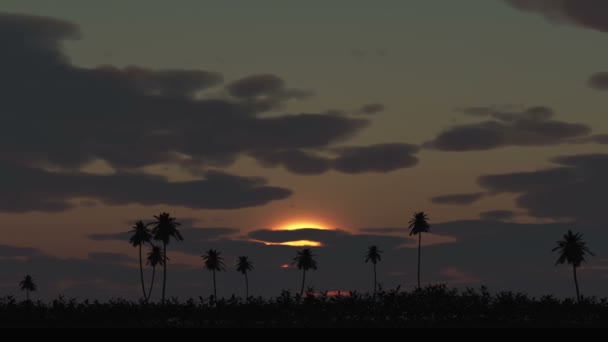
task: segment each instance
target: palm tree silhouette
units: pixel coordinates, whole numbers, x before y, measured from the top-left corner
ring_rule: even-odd
[[[153,267],[151,282],[146,300],[146,304],[151,296],[155,278],[155,269],[157,265],[164,265],[164,254],[161,247],[153,244],[151,249],[147,256],[147,264]]]
[[[204,261],[204,266],[207,270],[212,271],[213,275],[214,297],[216,301],[217,299],[216,276],[216,271],[221,271],[225,270],[225,266],[223,262],[223,258],[219,256],[221,253],[214,249],[209,249],[207,253],[201,256]]]
[[[154,216],[156,220],[153,224],[152,232],[154,239],[163,242],[163,283],[162,298],[161,300],[164,305],[165,301],[165,296],[167,273],[167,246],[172,236],[177,241],[182,241],[183,237],[176,227],[181,223],[176,222],[176,218],[172,217],[169,213],[164,212]]]
[[[376,266],[377,262],[381,261],[381,255],[383,252],[375,245],[373,245],[368,247],[368,249],[365,262],[370,262],[373,264],[374,284],[374,295],[376,294],[377,290],[377,279]]]
[[[412,218],[409,222],[409,227],[410,231],[409,235],[418,235],[418,259],[417,278],[418,288],[421,288],[420,281],[421,257],[421,233],[430,231],[430,226],[428,222],[428,216],[423,212],[415,212]]]
[[[248,301],[249,297],[248,284],[248,279],[247,272],[252,270],[254,269],[253,264],[252,262],[248,260],[248,257],[244,256],[239,256],[237,261],[236,270],[244,275],[245,279],[246,287],[246,298]]]
[[[312,252],[310,248],[306,248],[301,251],[297,251],[297,256],[293,260],[293,264],[295,264],[299,270],[303,270],[302,286],[301,287],[300,295],[303,295],[305,283],[305,279],[306,271],[310,269],[315,270],[317,269],[317,263],[314,259],[315,255]]]
[[[33,281],[32,277],[30,275],[26,275],[24,279],[25,280],[20,281],[19,285],[22,291],[26,291],[27,300],[29,303],[30,299],[30,292],[33,292],[37,290],[37,286]]]
[[[143,272],[142,257],[142,247],[145,243],[149,243],[151,239],[151,233],[148,228],[149,224],[145,224],[142,220],[136,222],[131,231],[132,234],[129,240],[130,244],[135,247],[139,247],[139,259],[140,273],[141,285],[143,294],[143,298],[147,301],[148,296],[146,294],[144,282]]]
[[[594,255],[586,246],[586,244],[582,239],[582,234],[578,233],[574,234],[570,229],[563,237],[563,240],[557,241],[556,240],[557,246],[551,250],[554,252],[558,250],[559,256],[556,265],[565,263],[572,264],[577,298],[580,303],[580,295],[578,282],[576,268],[580,266],[582,262],[585,262],[585,254]]]

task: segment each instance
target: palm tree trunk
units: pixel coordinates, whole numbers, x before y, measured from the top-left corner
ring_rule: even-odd
[[[154,283],[155,277],[155,267],[153,267],[153,271],[152,276],[150,287],[147,295],[146,302],[147,304],[149,300],[150,299]]]
[[[213,279],[214,293],[214,297],[217,302],[217,296],[216,279],[216,272],[214,268],[213,273]]]
[[[305,278],[306,270],[303,270],[303,276],[301,288],[300,295],[301,296],[303,295],[305,283]]]
[[[141,283],[143,295],[144,299],[147,305],[147,295],[145,289],[143,273],[142,256],[142,245],[140,242],[139,247],[139,257],[140,275]]]
[[[28,289],[26,289],[26,294],[27,302],[31,301],[30,300],[30,290]]]
[[[248,302],[249,299],[248,283],[248,277],[246,271],[244,275],[245,275],[246,289],[246,298]]]
[[[376,267],[376,263],[373,263],[374,279],[374,296],[376,295],[377,289],[377,278]]]
[[[163,276],[163,284],[162,297],[161,301],[164,306],[165,303],[165,291],[166,287],[167,271],[167,254],[166,250],[167,244],[166,242],[163,242],[164,248],[164,253]]]
[[[578,282],[576,268],[575,264],[573,264],[573,269],[574,279],[576,290],[577,300],[579,303],[581,299],[580,296],[579,287]]]
[[[418,233],[419,238],[418,249],[418,261],[417,276],[418,288],[422,287],[421,286],[420,279],[421,258],[421,232]]]

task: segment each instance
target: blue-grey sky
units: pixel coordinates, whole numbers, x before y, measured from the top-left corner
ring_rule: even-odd
[[[605,295],[602,218],[607,183],[599,170],[608,170],[607,74],[608,7],[597,1],[501,0],[323,1],[179,1],[107,1],[101,2],[4,0],[0,6],[0,42],[5,52],[0,58],[0,117],[8,131],[0,141],[0,186],[0,217],[11,232],[0,240],[0,260],[10,271],[0,276],[1,291],[13,292],[21,273],[39,273],[46,296],[61,292],[89,297],[118,295],[137,296],[136,264],[120,255],[137,256],[126,240],[90,239],[88,235],[127,232],[133,221],[167,210],[194,229],[227,228],[231,234],[205,237],[178,248],[173,257],[184,273],[174,286],[193,296],[208,290],[208,276],[202,273],[199,255],[210,247],[224,250],[228,261],[245,252],[270,264],[257,270],[268,273],[274,285],[259,291],[269,295],[289,286],[297,271],[279,268],[290,261],[297,248],[256,243],[255,232],[292,226],[338,229],[335,237],[299,236],[298,240],[319,241],[320,272],[315,280],[321,289],[366,289],[368,282],[361,258],[367,244],[378,243],[387,253],[380,271],[387,285],[413,285],[416,261],[406,228],[411,212],[425,210],[437,226],[429,236],[427,281],[463,286],[496,285],[534,293],[572,294],[568,270],[552,266],[551,246],[569,228],[584,232],[598,257],[592,258],[581,282],[593,283],[594,294]],[[520,258],[536,258],[525,271],[514,265],[497,276],[491,267],[511,258],[506,242],[528,252]],[[79,275],[77,269],[54,276],[49,270],[70,268],[96,266],[108,276]],[[518,271],[536,275],[528,283]],[[338,268],[344,275],[333,280]]]

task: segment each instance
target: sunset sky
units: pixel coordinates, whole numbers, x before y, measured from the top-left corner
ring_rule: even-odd
[[[153,1],[3,0],[0,6],[0,190],[0,294],[20,294],[16,284],[27,273],[40,285],[36,297],[133,298],[140,296],[137,250],[128,244],[128,232],[136,220],[150,221],[164,210],[178,218],[185,241],[170,243],[167,296],[207,296],[212,292],[211,275],[202,269],[201,253],[211,248],[219,250],[229,268],[218,276],[219,296],[243,295],[243,279],[233,268],[238,255],[248,255],[256,267],[250,277],[252,294],[269,296],[298,288],[301,274],[290,264],[299,247],[285,246],[287,242],[310,240],[320,268],[307,278],[315,290],[372,290],[371,265],[364,263],[366,247],[375,243],[385,252],[377,270],[383,287],[413,289],[416,281],[416,239],[408,236],[407,223],[415,210],[428,212],[432,233],[423,236],[422,282],[540,294],[574,295],[570,267],[554,265],[556,257],[550,250],[568,229],[581,232],[594,254],[580,270],[581,293],[608,297],[608,179],[608,4],[602,0],[438,0],[230,1]]]

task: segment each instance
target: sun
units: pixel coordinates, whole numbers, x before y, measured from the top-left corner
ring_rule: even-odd
[[[299,219],[295,220],[291,220],[277,225],[273,230],[284,230],[289,231],[303,229],[310,229],[327,230],[331,230],[330,225],[320,221],[314,220],[306,220]]]

